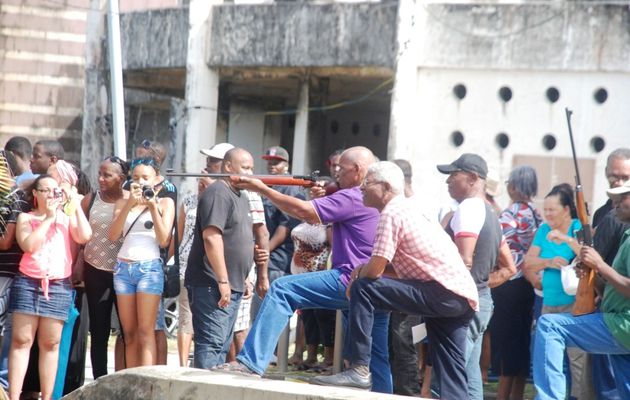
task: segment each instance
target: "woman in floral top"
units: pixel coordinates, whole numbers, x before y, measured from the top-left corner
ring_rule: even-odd
[[[495,307],[490,326],[491,334],[493,370],[500,375],[497,398],[508,399],[516,399],[523,398],[525,380],[529,373],[530,361],[530,337],[534,296],[533,288],[523,275],[522,268],[524,258],[542,221],[540,214],[535,208],[532,199],[537,193],[537,180],[536,171],[528,166],[518,166],[510,174],[507,182],[507,191],[513,203],[501,213],[500,220],[504,236],[510,248],[518,272],[507,282],[493,289],[492,294]]]

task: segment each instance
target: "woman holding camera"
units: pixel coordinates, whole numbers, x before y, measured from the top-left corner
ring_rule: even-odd
[[[13,315],[12,341],[9,357],[9,390],[11,399],[19,399],[29,359],[29,353],[36,334],[39,347],[39,369],[42,399],[51,399],[57,368],[59,352],[58,348],[64,323],[67,318],[72,300],[72,286],[70,281],[72,262],[71,241],[82,244],[89,240],[92,232],[84,213],[78,205],[79,201],[74,191],[62,189],[51,175],[40,175],[32,184],[33,208],[31,212],[20,214],[17,221],[16,232],[16,240],[24,252],[19,265],[19,271],[14,280],[10,294],[9,307]]]
[[[123,238],[123,243],[118,255],[118,260],[114,270],[114,288],[117,296],[118,310],[124,336],[126,368],[156,364],[155,323],[164,283],[163,262],[160,256],[160,249],[168,246],[174,218],[174,201],[169,198],[158,198],[155,186],[159,184],[159,166],[151,159],[137,159],[131,163],[131,175],[130,194],[127,199],[119,199],[114,206],[114,219],[110,228],[108,238],[113,241]]]

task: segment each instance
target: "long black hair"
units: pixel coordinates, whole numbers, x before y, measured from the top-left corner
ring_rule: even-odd
[[[562,183],[553,187],[550,191],[545,198],[552,196],[558,196],[560,203],[563,207],[569,207],[571,216],[573,219],[577,218],[577,211],[574,199],[573,193],[573,188],[570,184],[566,183]]]

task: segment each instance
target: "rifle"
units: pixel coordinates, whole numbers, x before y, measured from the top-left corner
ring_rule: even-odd
[[[584,198],[583,189],[580,178],[571,125],[571,117],[572,111],[565,107],[566,115],[574,165],[576,174],[575,178],[576,182],[575,193],[578,218],[582,225],[582,229],[577,233],[578,239],[582,245],[592,246],[592,235],[589,220],[588,206]],[[585,272],[579,280],[575,302],[572,311],[573,316],[577,316],[591,313],[595,311],[595,271],[577,263],[577,267],[585,269]]]
[[[208,177],[217,179],[222,178],[229,178],[234,184],[238,183],[240,178],[243,177],[260,180],[268,186],[301,186],[307,188],[314,187],[317,183],[317,179],[319,171],[315,171],[310,175],[258,175],[236,174],[212,173],[190,173],[174,172],[168,169],[165,175],[169,177]]]

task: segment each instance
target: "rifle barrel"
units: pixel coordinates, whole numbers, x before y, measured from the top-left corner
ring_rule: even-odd
[[[575,148],[574,141],[571,124],[571,116],[573,112],[567,108],[565,108],[565,113],[566,115],[568,128],[571,147],[573,157],[574,167],[576,175],[575,177],[576,183],[576,187],[581,187],[581,182],[577,160],[576,152]]]

